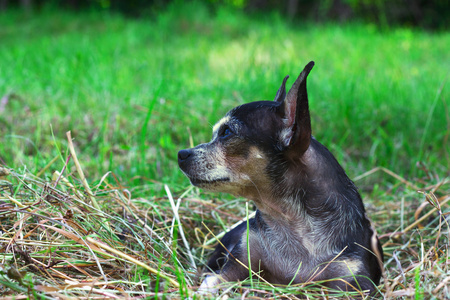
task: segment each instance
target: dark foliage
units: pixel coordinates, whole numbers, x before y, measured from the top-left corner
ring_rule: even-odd
[[[283,1],[271,0],[197,0],[205,3],[213,10],[220,5],[226,5],[252,12],[279,11],[293,21],[308,19],[320,22],[327,21],[334,21],[343,22],[355,20],[374,23],[384,28],[393,25],[416,27],[422,27],[428,29],[448,29],[449,25],[450,6],[448,0],[317,0],[287,0]],[[37,10],[47,6],[61,7],[73,10],[88,9],[116,11],[132,17],[138,17],[156,14],[170,4],[176,5],[178,0],[83,0],[0,0],[0,10],[12,7],[21,7],[28,11]]]

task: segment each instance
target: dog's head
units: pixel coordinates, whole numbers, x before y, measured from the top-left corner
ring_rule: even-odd
[[[311,130],[306,83],[306,79],[315,62],[309,62],[286,95],[285,85],[289,76],[285,77],[277,93],[274,101],[259,101],[246,104],[237,107],[228,112],[213,128],[213,135],[211,141],[193,148],[179,151],[178,156],[179,166],[194,185],[211,191],[232,193],[237,196],[242,196],[252,199],[270,191],[273,171],[271,166],[277,165],[274,161],[284,164],[292,162],[297,163],[310,145],[311,137]]]

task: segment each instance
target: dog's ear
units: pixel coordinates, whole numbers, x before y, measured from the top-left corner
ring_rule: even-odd
[[[285,88],[286,82],[289,77],[290,76],[286,76],[283,80],[283,81],[279,89],[278,90],[274,100],[276,102],[281,102],[285,99],[286,95],[286,90]]]
[[[283,128],[281,132],[281,140],[282,146],[290,152],[296,154],[305,152],[309,146],[311,138],[311,126],[308,101],[306,79],[314,65],[314,61],[310,61],[306,66],[292,86],[284,100],[280,106],[280,113],[283,119]]]

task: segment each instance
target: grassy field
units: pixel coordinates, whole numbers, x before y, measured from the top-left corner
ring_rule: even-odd
[[[0,215],[3,251],[0,255],[0,281],[9,288],[0,288],[0,293],[33,293],[55,298],[55,293],[68,296],[105,295],[159,296],[166,295],[182,297],[196,289],[196,267],[201,267],[214,239],[205,226],[217,234],[245,216],[245,200],[190,189],[188,180],[178,170],[176,157],[178,149],[209,140],[212,126],[226,111],[239,104],[254,100],[272,99],[284,76],[291,75],[290,85],[306,63],[313,59],[317,64],[308,78],[308,83],[314,135],[333,152],[359,187],[385,247],[386,278],[379,288],[390,297],[449,297],[448,228],[445,214],[448,210],[450,165],[449,148],[450,121],[449,104],[450,34],[398,28],[383,32],[368,24],[315,24],[307,22],[288,23],[277,14],[250,16],[223,8],[213,12],[194,3],[168,9],[150,18],[137,20],[99,12],[72,13],[47,10],[29,15],[14,11],[0,13],[0,163],[9,169],[0,172]],[[292,290],[262,285],[248,295],[282,295]],[[105,242],[122,254],[118,254],[96,245],[94,240]],[[85,184],[74,160],[75,155],[88,180]],[[300,288],[315,297],[321,295],[306,285]],[[66,131],[71,131],[74,147],[70,152]],[[13,275],[15,271],[27,271],[26,275]],[[145,266],[135,263],[130,257],[143,262]],[[181,227],[187,240],[183,241]],[[169,196],[175,197],[173,206]]]

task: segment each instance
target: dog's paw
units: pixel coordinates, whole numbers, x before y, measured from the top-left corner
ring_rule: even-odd
[[[205,277],[205,278],[197,291],[197,293],[201,295],[212,294],[217,294],[219,290],[218,286],[221,282],[222,281],[220,277],[216,275],[209,275]]]

